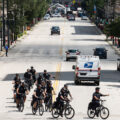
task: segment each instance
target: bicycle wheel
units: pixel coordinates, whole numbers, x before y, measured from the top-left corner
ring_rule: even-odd
[[[19,105],[19,108],[18,108],[20,112],[23,112],[24,108],[24,101],[21,101]]]
[[[101,109],[100,112],[100,117],[103,119],[107,119],[109,116],[109,109],[105,107]]]
[[[65,110],[65,114],[64,112],[66,118],[68,119],[72,119],[73,118],[75,114],[75,110],[71,107],[67,107]]]
[[[32,111],[33,115],[36,115],[37,109],[32,107]]]
[[[95,116],[95,110],[89,109],[88,108],[87,114],[89,118],[94,118]]]
[[[55,108],[52,109],[52,114],[53,118],[58,118],[59,116],[59,110]]]
[[[52,112],[52,105],[50,105],[49,108],[49,112]]]
[[[45,108],[46,113],[48,111],[48,107],[46,103]]]
[[[43,105],[39,107],[39,115],[42,116],[44,112],[44,108]]]

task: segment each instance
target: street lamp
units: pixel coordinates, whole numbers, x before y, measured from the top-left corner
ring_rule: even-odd
[[[9,15],[8,17],[9,11],[9,0],[7,0],[7,30],[8,42],[8,47],[10,47],[10,43],[9,30]]]
[[[3,10],[3,16],[2,17],[3,21],[2,19],[3,23],[2,21],[3,25],[3,30],[2,34],[3,38],[3,45],[5,48],[5,8],[4,10],[5,6],[5,2],[6,1],[2,0]]]

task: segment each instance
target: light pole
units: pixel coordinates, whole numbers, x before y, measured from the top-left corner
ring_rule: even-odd
[[[9,15],[8,17],[9,11],[9,0],[7,0],[7,30],[8,42],[8,47],[10,47],[10,42],[9,29]]]
[[[2,33],[3,39],[3,45],[5,48],[5,8],[4,10],[5,6],[5,1],[3,0],[2,1],[3,5],[2,3],[3,7],[3,17],[2,15],[3,23],[3,29]]]

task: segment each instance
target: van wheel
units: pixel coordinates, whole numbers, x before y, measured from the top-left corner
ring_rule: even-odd
[[[105,56],[105,59],[107,59],[107,56]]]
[[[80,86],[82,84],[80,80],[79,82]]]
[[[79,83],[76,78],[75,80],[75,85],[78,85]]]
[[[100,85],[100,81],[95,81],[95,83],[98,87]]]
[[[70,59],[66,58],[66,62],[67,61]]]
[[[75,81],[75,85],[78,85],[79,84],[78,81]]]

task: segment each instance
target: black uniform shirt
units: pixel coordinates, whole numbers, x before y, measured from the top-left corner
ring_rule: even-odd
[[[95,96],[99,99],[101,98],[99,97],[104,96],[100,93],[95,92],[94,94],[93,92],[93,97],[92,101],[95,102],[99,102],[99,100],[97,100],[94,98]]]

